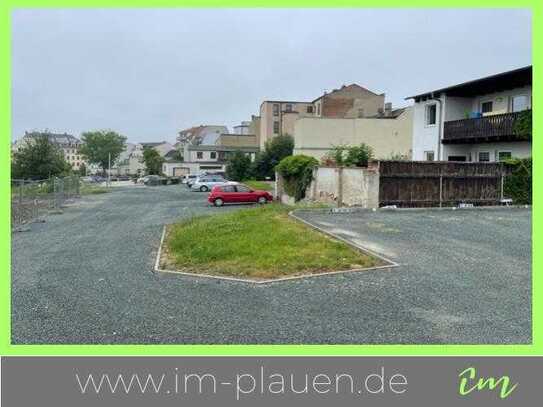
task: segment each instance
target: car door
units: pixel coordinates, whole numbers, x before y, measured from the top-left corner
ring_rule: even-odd
[[[221,198],[222,196],[224,202],[228,202],[229,203],[233,202],[237,202],[237,192],[234,186],[232,185],[224,185],[220,187],[221,193]]]
[[[236,185],[237,194],[238,202],[255,202],[256,200],[255,196],[251,191],[251,189],[244,185],[239,184],[241,185]]]

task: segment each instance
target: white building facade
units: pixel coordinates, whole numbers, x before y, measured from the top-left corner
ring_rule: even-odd
[[[531,140],[523,139],[516,134],[515,124],[522,115],[531,114],[532,98],[532,66],[522,68],[410,97],[415,101],[413,111],[413,161],[435,161],[495,162],[513,157],[524,158],[531,156]]]

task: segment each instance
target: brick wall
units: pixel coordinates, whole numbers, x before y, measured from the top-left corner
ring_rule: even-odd
[[[344,117],[349,110],[352,109],[354,100],[351,98],[334,98],[324,97],[322,102],[322,116],[327,117],[335,117],[339,118]]]

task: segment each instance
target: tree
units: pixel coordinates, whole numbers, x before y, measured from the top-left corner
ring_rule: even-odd
[[[164,163],[165,159],[161,156],[159,152],[153,148],[148,147],[144,148],[143,155],[143,159],[146,169],[148,175],[158,175],[162,174],[162,164]]]
[[[83,162],[80,166],[78,171],[80,176],[86,176],[87,170],[86,166]]]
[[[65,159],[62,150],[57,146],[49,141],[49,138],[45,135],[30,138],[26,144],[18,151],[14,153],[13,157],[11,170],[13,178],[30,179],[46,179],[54,176],[67,175],[71,170],[71,166]]]
[[[104,173],[111,159],[111,165],[115,162],[125,147],[126,137],[123,136],[113,131],[107,130],[98,131],[84,132],[81,137],[83,144],[79,152],[86,158],[88,162],[99,165]]]
[[[242,181],[246,179],[250,178],[251,170],[251,161],[250,157],[245,154],[241,151],[235,151],[234,153],[228,160],[226,168],[226,174],[227,178],[233,181]]]
[[[264,151],[257,154],[253,167],[253,172],[257,179],[264,179],[268,177],[274,178],[275,174],[275,166],[284,158],[293,154],[294,144],[294,140],[292,136],[285,134],[273,138],[266,143]]]
[[[518,117],[515,121],[513,127],[513,131],[517,136],[521,140],[532,140],[532,110],[525,110],[520,113]]]

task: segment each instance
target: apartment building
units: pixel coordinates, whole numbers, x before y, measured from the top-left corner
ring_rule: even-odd
[[[532,66],[517,69],[408,97],[414,101],[413,138],[413,160],[430,160],[491,162],[504,160],[513,157],[531,157],[531,141],[520,138],[515,131],[515,123],[523,114],[531,114],[532,98]]]
[[[400,158],[411,159],[413,120],[412,107],[393,109],[387,102],[384,112],[370,117],[355,118],[341,117],[305,117],[296,121],[294,135],[294,154],[302,154],[314,157],[319,160],[326,156],[335,146],[355,146],[363,143],[371,147],[375,158],[382,159]]]
[[[212,144],[215,142],[215,138],[224,133],[228,133],[228,127],[221,125],[200,125],[183,130],[179,131],[177,138],[177,143],[180,149],[182,149],[184,145],[191,144],[195,145],[200,144]]]
[[[375,116],[384,112],[385,94],[377,94],[357,84],[344,85],[330,92],[326,92],[311,102],[297,101],[285,101],[273,100],[261,102],[260,111],[260,149],[264,148],[266,142],[274,136],[288,134],[293,135],[296,121],[301,118],[308,117],[351,118],[358,118]]]
[[[65,133],[60,134],[58,133],[52,133],[47,131],[41,132],[34,131],[32,132],[25,132],[24,136],[12,145],[12,150],[17,151],[32,139],[44,136],[48,138],[49,142],[56,145],[63,153],[65,159],[71,166],[75,170],[79,170],[82,164],[87,165],[86,161],[79,151],[82,144],[80,140],[72,135]]]
[[[293,136],[294,128],[294,123],[297,118],[307,116],[313,116],[313,105],[311,102],[289,101],[282,101],[275,100],[271,101],[263,101],[260,107],[260,137],[259,144],[261,149],[264,149],[266,142],[275,136],[288,134]]]

